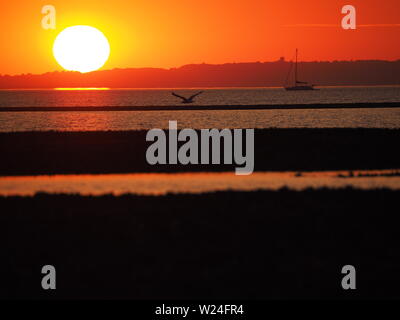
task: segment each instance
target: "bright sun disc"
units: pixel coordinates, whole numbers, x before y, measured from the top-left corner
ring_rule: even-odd
[[[59,33],[55,40],[53,47],[53,53],[56,60],[64,69],[71,71],[78,71],[83,73],[97,70],[103,66],[109,57],[110,51],[110,46],[108,41],[102,32],[95,28],[88,26],[73,26],[65,29]]]

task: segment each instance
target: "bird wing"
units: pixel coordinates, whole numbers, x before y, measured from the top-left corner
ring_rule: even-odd
[[[177,94],[173,92],[172,91],[172,95],[176,97],[180,98],[184,100],[186,100],[186,98]]]
[[[202,93],[204,92],[202,91],[201,91],[197,93],[191,96],[190,96],[188,100],[191,100]]]

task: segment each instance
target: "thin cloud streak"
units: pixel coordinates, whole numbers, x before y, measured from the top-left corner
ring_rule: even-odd
[[[294,27],[307,27],[314,28],[312,27],[319,28],[334,28],[336,27],[341,28],[341,24],[294,24],[292,25],[283,25],[283,27],[293,28]],[[400,24],[359,24],[358,23],[357,28],[367,28],[382,27],[387,28],[396,27],[400,27]]]
[[[400,27],[400,24],[364,24],[362,25],[358,25],[358,27]]]

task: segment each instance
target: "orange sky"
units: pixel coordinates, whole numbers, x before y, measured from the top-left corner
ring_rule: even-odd
[[[178,67],[185,64],[206,62],[211,63],[264,61],[276,60],[281,56],[291,59],[295,48],[300,47],[300,60],[400,59],[400,0],[394,0],[285,0],[204,0],[200,1],[186,0],[112,0],[51,0],[47,1],[27,0],[0,1],[1,29],[0,74],[41,73],[62,69],[54,60],[51,49],[55,37],[64,27],[81,24],[90,25],[98,28],[108,37],[111,47],[111,57],[102,69],[134,67]],[[351,4],[357,8],[358,30],[342,30],[340,26],[342,5]],[[41,7],[47,4],[55,5],[57,12],[57,29],[53,31],[41,29]]]

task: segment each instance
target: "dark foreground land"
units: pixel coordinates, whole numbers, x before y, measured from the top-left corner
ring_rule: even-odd
[[[233,171],[236,165],[170,165],[150,166],[146,160],[146,151],[152,142],[146,142],[146,131],[109,131],[107,132],[40,132],[0,133],[0,175],[25,175],[48,174],[160,172],[205,171]],[[400,167],[400,154],[398,146],[400,139],[400,130],[396,129],[264,129],[255,131],[255,171],[279,171],[290,170],[297,171],[330,170],[387,169],[396,169]]]
[[[198,195],[171,195],[155,198],[150,196],[92,197],[41,194],[31,198],[0,198],[0,237],[1,243],[0,298],[115,298],[158,299],[225,298],[259,299],[280,298],[399,298],[400,268],[398,199],[400,195],[398,191],[381,190],[363,191],[347,189],[296,192],[292,191],[240,193],[226,192]],[[57,290],[49,292],[41,290],[41,267],[47,264],[55,265],[57,272]],[[357,290],[345,292],[341,287],[342,267],[349,264],[355,266],[357,271]]]

